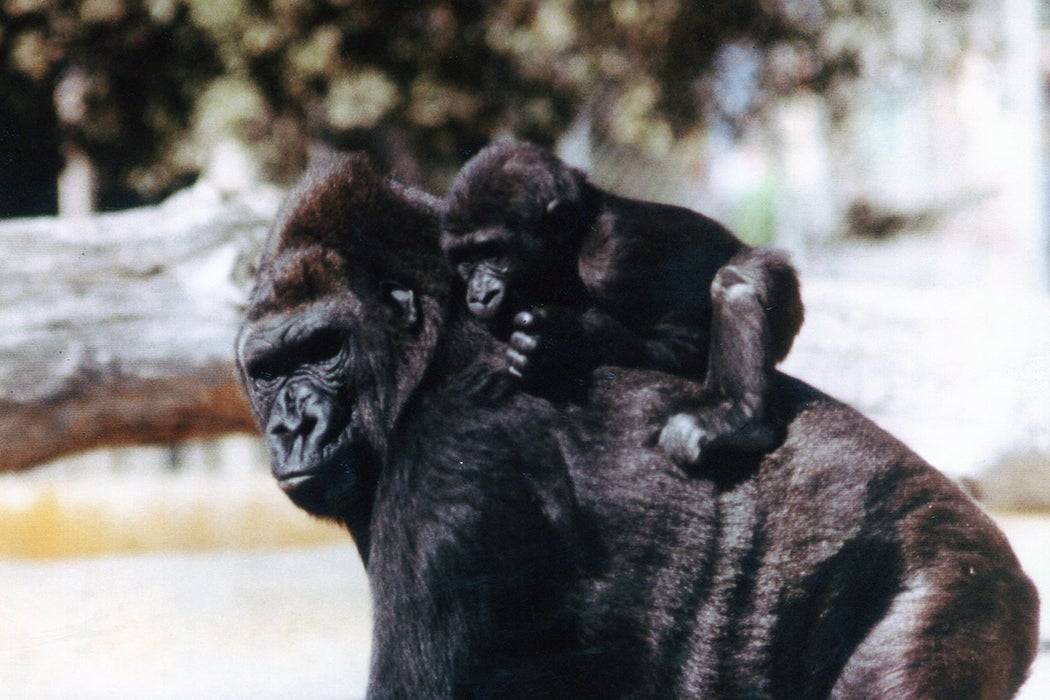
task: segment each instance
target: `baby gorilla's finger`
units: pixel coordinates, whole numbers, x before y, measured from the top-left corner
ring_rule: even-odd
[[[516,331],[511,336],[509,343],[513,348],[521,353],[528,354],[535,350],[539,343],[538,337],[521,331]]]
[[[507,370],[510,375],[518,379],[523,379],[529,363],[528,357],[520,352],[512,348],[508,348],[506,352],[506,357],[508,364]]]
[[[533,326],[536,323],[537,319],[534,313],[530,311],[521,311],[514,318],[514,327],[518,329],[526,330]]]

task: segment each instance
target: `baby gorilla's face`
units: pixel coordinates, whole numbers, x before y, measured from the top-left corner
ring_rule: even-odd
[[[495,335],[505,341],[509,336],[512,318],[525,307],[521,291],[530,287],[526,265],[521,264],[523,256],[512,245],[512,234],[504,227],[493,227],[457,235],[447,229],[442,235],[442,246],[457,275],[464,284],[467,307],[471,314],[477,318]]]

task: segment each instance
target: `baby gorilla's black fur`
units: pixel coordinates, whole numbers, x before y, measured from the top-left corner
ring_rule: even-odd
[[[600,364],[660,370],[704,381],[704,392],[682,405],[662,430],[659,444],[679,463],[694,464],[707,446],[731,447],[760,453],[773,448],[780,438],[778,428],[763,409],[774,365],[786,356],[804,318],[796,272],[782,253],[748,247],[717,222],[684,208],[623,198],[595,187],[582,173],[545,150],[527,142],[499,141],[482,150],[463,167],[446,196],[442,246],[464,282],[468,309],[508,343],[509,371],[540,396],[559,397]]]

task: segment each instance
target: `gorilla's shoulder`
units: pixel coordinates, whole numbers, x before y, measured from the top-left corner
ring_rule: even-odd
[[[529,400],[529,397],[521,392],[518,382],[509,376],[503,367],[493,363],[481,362],[470,366],[456,373],[444,377],[436,391],[430,392],[424,397],[432,408],[440,407],[452,411],[466,411],[472,413],[500,414],[505,411],[524,411],[524,405],[529,405],[534,410],[539,410],[544,403],[539,400]]]
[[[443,378],[434,391],[425,392],[419,405],[412,411],[422,422],[416,427],[433,442],[455,445],[455,449],[469,453],[490,455],[494,452],[505,451],[551,431],[559,413],[551,403],[522,391],[518,383],[506,374],[502,367],[486,363],[480,363]]]
[[[903,461],[923,462],[914,452],[859,411],[798,379],[778,372],[774,382],[770,410],[788,427],[785,442],[780,451],[805,453],[807,461],[816,465],[847,460],[856,467],[868,464]]]

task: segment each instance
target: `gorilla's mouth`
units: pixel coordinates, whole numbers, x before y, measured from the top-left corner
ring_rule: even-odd
[[[307,472],[303,471],[280,477],[278,480],[279,487],[284,491],[290,495],[302,486],[313,479],[317,476],[317,471],[312,470]]]
[[[325,447],[317,458],[295,470],[275,475],[279,486],[296,505],[313,514],[324,517],[330,517],[340,513],[340,505],[346,501],[346,496],[359,485],[358,475],[362,461],[369,452],[368,445],[355,429],[349,427],[339,435],[338,439]]]

